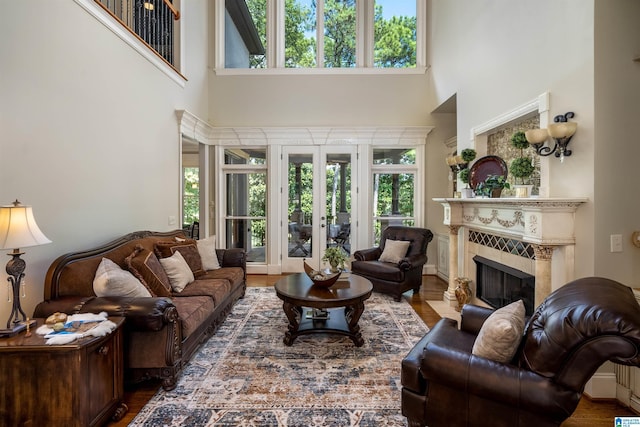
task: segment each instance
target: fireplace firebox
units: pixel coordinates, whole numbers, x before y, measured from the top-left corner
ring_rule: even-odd
[[[473,260],[476,264],[476,291],[477,297],[494,308],[500,308],[520,299],[523,299],[527,316],[533,313],[535,294],[535,277],[524,272],[480,256],[474,256]]]

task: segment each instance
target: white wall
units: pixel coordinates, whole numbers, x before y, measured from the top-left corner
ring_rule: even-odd
[[[180,202],[180,155],[176,109],[187,109],[206,118],[208,104],[207,79],[207,2],[184,2],[182,24],[186,30],[185,88],[181,87],[127,45],[74,1],[26,1],[4,3],[0,20],[0,204],[8,204],[16,198],[33,207],[38,224],[52,244],[26,249],[27,297],[21,302],[28,315],[43,296],[43,281],[47,268],[58,255],[74,250],[87,249],[135,230],[166,230],[178,227],[168,225],[168,216],[175,216],[179,222]],[[0,288],[0,322],[4,323],[10,312],[11,304],[7,302],[6,287]],[[0,283],[7,283],[3,267],[0,272]]]
[[[588,197],[590,202],[580,207],[577,214],[576,277],[596,275],[594,259],[594,148],[596,144],[594,132],[594,2],[585,0],[544,0],[496,1],[432,0],[430,6],[430,39],[432,43],[430,56],[433,78],[430,84],[438,103],[457,93],[457,125],[459,149],[473,146],[470,137],[470,130],[547,92],[551,93],[550,108],[552,116],[575,111],[578,130],[571,143],[574,153],[561,164],[554,156],[542,159],[548,163],[550,174],[549,195],[553,197]]]
[[[640,15],[640,2],[633,0],[618,0],[614,2],[596,1],[595,20],[596,35],[595,42],[595,141],[595,198],[596,202],[594,234],[597,242],[594,255],[595,272],[599,275],[621,281],[633,287],[640,287],[640,250],[631,244],[631,235],[634,230],[640,230],[640,192],[638,188],[638,162],[640,158],[640,139],[635,128],[640,116],[640,63],[631,60],[640,55],[640,27],[637,22]],[[611,234],[621,234],[623,238],[623,253],[611,253],[608,242]]]

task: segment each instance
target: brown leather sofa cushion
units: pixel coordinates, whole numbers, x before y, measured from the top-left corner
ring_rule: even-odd
[[[231,286],[228,280],[222,279],[214,279],[202,278],[196,280],[188,285],[182,292],[174,294],[176,297],[201,296],[207,296],[213,299],[216,306],[222,303],[224,299],[228,296],[231,290]]]
[[[194,240],[188,239],[183,241],[163,241],[155,243],[155,252],[158,258],[164,258],[172,256],[177,251],[179,251],[191,269],[195,277],[197,278],[205,273],[205,270],[203,269],[201,257],[197,247],[197,242]]]
[[[144,248],[141,245],[137,245],[132,253],[125,259],[125,263],[129,271],[141,281],[154,296],[162,296],[167,297],[171,296],[171,287],[169,279],[164,269],[154,253],[149,250]]]
[[[188,297],[174,298],[173,300],[179,315],[182,329],[182,334],[186,337],[191,336],[194,331],[204,323],[207,318],[214,311],[215,307],[214,300],[207,296],[192,296]]]
[[[234,285],[240,283],[244,280],[244,269],[240,267],[226,267],[221,269],[215,270],[211,270],[207,271],[204,275],[199,277],[199,279],[222,279],[227,280],[230,284]]]

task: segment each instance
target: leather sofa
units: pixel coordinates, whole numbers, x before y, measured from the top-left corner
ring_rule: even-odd
[[[215,249],[221,268],[204,272],[198,276],[179,293],[175,292],[169,297],[151,297],[96,296],[93,287],[94,276],[103,257],[110,259],[123,269],[127,268],[125,260],[136,250],[143,249],[154,251],[158,243],[164,243],[186,238],[181,229],[169,232],[137,231],[96,248],[62,255],[52,263],[46,276],[44,290],[44,301],[35,307],[34,317],[45,318],[55,312],[62,312],[67,314],[107,312],[110,316],[121,316],[126,318],[124,326],[124,342],[125,382],[132,383],[154,378],[161,379],[163,388],[169,390],[174,389],[180,371],[202,342],[208,339],[222,322],[237,300],[244,296],[246,288],[246,255],[243,249]]]
[[[422,284],[422,272],[423,266],[427,261],[427,245],[434,238],[431,231],[423,228],[403,226],[389,226],[383,230],[379,246],[354,252],[354,260],[351,264],[352,273],[362,276],[371,281],[376,292],[391,294],[396,301],[400,301],[402,294],[411,289],[417,294]],[[404,241],[410,242],[407,252],[398,263],[384,262],[379,260],[384,251],[387,240]]]
[[[401,378],[402,386],[402,412],[411,427],[501,426],[518,427],[535,427],[558,426],[573,413],[582,395],[586,383],[605,361],[632,366],[640,366],[640,308],[630,288],[609,279],[592,277],[577,280],[563,286],[548,296],[540,305],[528,321],[514,356],[509,363],[502,363],[472,354],[472,350],[483,325],[494,310],[467,304],[462,308],[460,330],[455,320],[443,318],[416,344],[402,362]]]

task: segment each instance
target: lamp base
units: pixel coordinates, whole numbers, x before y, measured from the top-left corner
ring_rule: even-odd
[[[28,324],[30,328],[34,327],[37,323],[36,320],[30,319],[28,321],[24,321],[14,325],[13,327],[0,329],[0,337],[9,337],[14,336],[20,332],[26,329]]]

